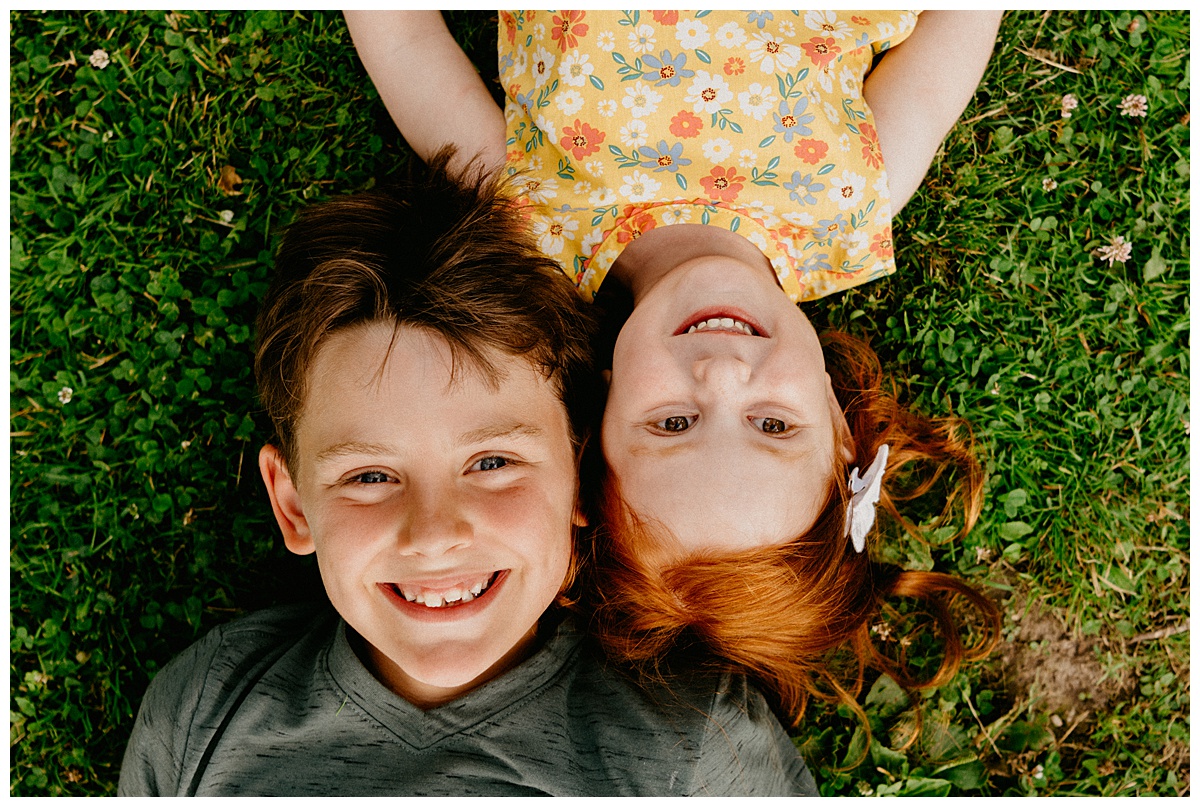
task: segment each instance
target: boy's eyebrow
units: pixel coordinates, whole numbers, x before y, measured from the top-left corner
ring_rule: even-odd
[[[517,422],[513,423],[490,425],[461,434],[457,440],[457,445],[469,445],[495,439],[521,436],[534,438],[543,436],[545,432],[542,428],[534,425]]]
[[[456,445],[465,446],[500,438],[517,437],[525,437],[536,438],[545,435],[544,429],[534,425],[515,422],[485,426],[462,434],[456,439]],[[395,456],[398,452],[396,448],[386,444],[355,441],[344,441],[324,449],[317,454],[314,461],[318,464],[336,458],[349,455],[384,456]]]

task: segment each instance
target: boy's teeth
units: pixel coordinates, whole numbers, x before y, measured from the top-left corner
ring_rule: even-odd
[[[468,587],[464,585],[452,588],[439,592],[434,592],[419,588],[407,589],[398,584],[393,587],[408,601],[422,604],[429,608],[439,608],[451,605],[470,602],[482,594],[488,587],[491,581],[491,577],[478,581]]]
[[[729,317],[714,317],[693,325],[688,329],[687,333],[693,333],[702,330],[722,329],[725,330],[735,330],[750,335],[754,335],[754,331],[750,326],[743,322]]]

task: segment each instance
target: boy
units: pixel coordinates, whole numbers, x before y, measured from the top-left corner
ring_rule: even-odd
[[[215,630],[164,669],[148,690],[124,760],[119,789],[122,795],[479,795],[814,794],[813,780],[759,694],[737,677],[694,677],[668,690],[640,690],[598,661],[565,615],[577,560],[572,533],[585,523],[577,508],[578,457],[591,421],[586,402],[596,400],[587,341],[593,326],[584,304],[521,228],[519,215],[501,195],[501,180],[451,177],[447,151],[435,157],[423,184],[350,196],[308,209],[285,236],[258,322],[256,378],[279,439],[260,453],[260,469],[288,549],[315,554],[332,608],[275,608]]]

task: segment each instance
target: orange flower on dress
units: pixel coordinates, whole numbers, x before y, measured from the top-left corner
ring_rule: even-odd
[[[871,22],[868,18],[856,15],[851,17],[851,20],[854,24],[862,26],[868,25]]]
[[[605,140],[605,133],[595,129],[588,124],[576,119],[574,126],[564,126],[560,144],[563,148],[571,152],[576,160],[581,160],[599,150],[599,144]]]
[[[802,241],[810,237],[810,228],[786,222],[776,230],[771,231],[775,236],[777,240],[783,240],[790,239],[794,241]]]
[[[620,223],[617,238],[619,243],[626,244],[634,240],[644,233],[654,228],[656,224],[655,218],[648,213],[640,210],[634,205],[626,205],[623,214],[626,218]]]
[[[811,165],[815,165],[827,154],[829,146],[826,142],[813,139],[803,139],[798,142],[794,149],[796,156],[806,163]]]
[[[506,163],[516,163],[520,161],[524,155],[524,149],[516,148],[506,153]]]
[[[517,28],[516,21],[514,15],[509,12],[500,11],[500,19],[509,45],[514,45]]]
[[[669,130],[674,136],[684,139],[698,136],[703,127],[703,122],[701,118],[689,111],[682,110],[671,119]]]
[[[882,155],[876,130],[869,124],[863,124],[859,126],[860,132],[860,140],[863,144],[862,153],[863,158],[870,167],[877,169],[881,167],[883,163]]]
[[[881,259],[889,258],[893,256],[893,245],[891,227],[887,226],[882,233],[875,234],[869,247],[870,251]]]
[[[724,168],[719,166],[712,169],[709,176],[701,177],[699,181],[709,196],[711,198],[726,202],[731,202],[735,201],[742,188],[746,177],[738,175],[736,167]]]
[[[741,75],[745,70],[745,64],[744,60],[738,57],[731,57],[724,62],[723,70],[726,75]]]
[[[679,22],[679,10],[669,10],[667,11],[653,11],[652,16],[655,21],[661,25],[668,26],[674,26]]]
[[[588,25],[580,23],[586,13],[585,11],[564,11],[560,14],[553,14],[551,34],[553,40],[558,42],[561,51],[578,46],[578,37],[586,36],[588,29]]]
[[[819,69],[823,69],[835,60],[842,51],[833,38],[829,37],[814,37],[808,42],[800,45]]]

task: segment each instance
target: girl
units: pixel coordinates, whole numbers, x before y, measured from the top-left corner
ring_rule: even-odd
[[[531,224],[542,245],[590,300],[610,274],[628,292],[634,306],[616,341],[602,434],[603,459],[595,602],[597,633],[614,654],[652,669],[667,651],[693,644],[759,677],[787,721],[796,721],[811,695],[851,702],[867,665],[886,670],[904,684],[941,683],[965,654],[945,604],[933,598],[948,650],[933,680],[917,683],[873,649],[867,634],[885,596],[959,594],[979,606],[992,633],[972,652],[984,652],[996,637],[997,613],[987,600],[953,578],[874,565],[866,549],[877,500],[907,528],[894,502],[925,493],[943,473],[953,471],[968,530],[977,516],[982,482],[979,465],[954,423],[935,423],[903,409],[881,389],[878,363],[868,347],[842,334],[818,335],[797,305],[895,272],[890,219],[918,186],[939,144],[968,101],[986,65],[1001,15],[991,12],[679,12],[540,11],[500,14],[499,55],[506,105],[502,115],[435,12],[388,16],[346,13],[355,44],[400,130],[419,155],[427,156],[448,140],[492,165],[523,174]],[[850,646],[858,668],[848,687],[827,666],[828,650]]]

